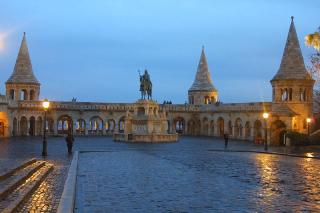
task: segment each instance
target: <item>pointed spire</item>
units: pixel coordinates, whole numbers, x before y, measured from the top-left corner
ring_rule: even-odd
[[[23,36],[23,37],[16,62],[13,73],[7,81],[6,83],[16,83],[35,84],[40,84],[34,75],[28,49],[26,39],[26,35],[24,31]]]
[[[280,67],[278,71],[272,80],[293,79],[311,79],[311,75],[306,70],[298,39],[295,27],[294,21],[294,17],[292,15],[291,20],[291,22],[289,31],[284,51],[281,62]]]
[[[205,55],[204,46],[202,46],[202,50],[200,59],[195,79],[189,91],[217,91],[213,85],[211,78],[210,72],[208,68],[207,60]]]

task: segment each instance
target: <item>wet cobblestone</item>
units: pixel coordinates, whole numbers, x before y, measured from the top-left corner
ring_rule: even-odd
[[[136,144],[114,143],[111,137],[77,137],[74,150],[91,151],[110,151],[101,153],[94,153],[94,157],[90,158],[90,153],[82,153],[80,159],[78,190],[77,212],[88,212],[90,205],[94,207],[89,212],[139,212],[143,211],[182,212],[225,211],[229,210],[236,211],[265,211],[283,210],[287,212],[310,210],[319,211],[319,186],[317,178],[319,171],[319,160],[249,153],[229,153],[209,151],[215,149],[223,149],[224,145],[222,139],[182,137],[179,143],[153,144]],[[48,138],[48,156],[46,160],[55,165],[55,169],[42,184],[39,188],[19,210],[21,212],[55,212],[59,203],[71,158],[67,154],[67,150],[64,138],[60,137]],[[0,168],[8,168],[31,157],[41,159],[42,143],[41,138],[13,138],[0,141]],[[263,151],[263,146],[258,146],[248,142],[230,141],[228,150],[258,150]],[[278,147],[271,147],[270,151],[279,151]],[[315,151],[315,155],[319,155],[319,151]],[[89,188],[85,187],[86,181]]]
[[[101,153],[81,153],[79,160],[77,187],[76,212],[206,212],[219,211],[228,212],[232,211],[249,212],[258,212],[262,210],[266,212],[285,212],[320,211],[320,184],[318,177],[320,171],[319,160],[311,159],[304,159],[262,154],[196,152],[189,150],[178,152],[159,150],[149,151],[131,150],[129,151],[117,151]]]

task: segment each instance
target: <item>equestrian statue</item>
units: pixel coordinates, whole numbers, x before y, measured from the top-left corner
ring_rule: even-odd
[[[150,76],[147,70],[146,69],[143,75],[140,74],[140,71],[137,72],[139,72],[140,80],[140,85],[141,99],[146,99],[146,95],[148,100],[151,99],[152,99],[152,83],[150,79]]]

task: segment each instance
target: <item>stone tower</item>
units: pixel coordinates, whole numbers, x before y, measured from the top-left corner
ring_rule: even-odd
[[[23,37],[17,58],[13,72],[9,79],[6,82],[6,95],[9,100],[16,100],[14,101],[23,100],[29,100],[34,101],[39,100],[40,88],[40,84],[33,73],[32,66],[27,45],[25,32]]]
[[[306,119],[312,116],[313,91],[314,81],[311,76],[307,71],[304,62],[299,43],[294,23],[293,17],[291,17],[291,23],[285,47],[280,66],[278,71],[271,81],[273,90],[272,103],[272,113],[273,121],[279,120],[284,121],[286,128],[305,133],[307,132],[306,123]]]
[[[218,96],[218,92],[213,85],[211,78],[210,72],[208,67],[207,60],[205,55],[204,48],[202,48],[201,56],[200,59],[196,74],[195,79],[191,87],[188,91],[188,94],[189,104],[200,105],[209,104],[213,104],[217,102]]]

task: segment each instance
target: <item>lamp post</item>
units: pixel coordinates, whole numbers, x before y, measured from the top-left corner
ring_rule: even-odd
[[[310,134],[310,128],[311,118],[308,118],[306,119],[307,123],[307,130],[309,136]]]
[[[264,146],[264,150],[267,151],[268,150],[267,135],[267,121],[269,117],[269,113],[265,112],[263,113],[263,117],[265,121],[265,135]]]
[[[50,105],[50,103],[46,98],[42,103],[42,104],[44,111],[44,122],[43,139],[42,155],[43,157],[47,156],[47,146],[46,129],[47,113],[47,111]]]

